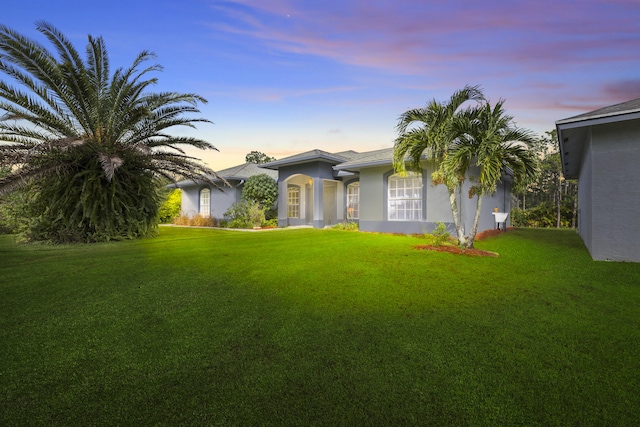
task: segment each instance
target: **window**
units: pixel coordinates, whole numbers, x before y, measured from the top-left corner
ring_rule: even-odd
[[[359,182],[358,182],[347,185],[347,219],[359,219]]]
[[[289,186],[287,192],[287,212],[289,218],[300,218],[299,204],[300,206],[300,191],[299,187],[293,186]]]
[[[210,188],[204,188],[200,190],[200,193],[199,214],[205,217],[210,217]]]
[[[388,219],[402,221],[414,221],[422,219],[422,181],[421,177],[414,173],[410,173],[405,177],[394,175],[389,176],[388,181]]]

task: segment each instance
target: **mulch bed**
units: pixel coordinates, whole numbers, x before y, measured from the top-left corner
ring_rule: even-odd
[[[420,250],[427,250],[471,256],[500,257],[498,253],[474,249],[464,249],[454,245],[444,245],[440,246],[424,245],[418,245],[413,248]],[[495,230],[487,230],[477,234],[475,241],[480,240],[501,234],[503,231],[493,229]],[[507,231],[514,229],[510,226]]]
[[[475,249],[464,249],[454,245],[433,246],[431,245],[420,245],[413,247],[416,249],[423,250],[427,250],[457,254],[471,256],[499,257],[499,254],[492,252]]]

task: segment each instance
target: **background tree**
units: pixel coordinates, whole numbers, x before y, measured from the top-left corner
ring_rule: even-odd
[[[215,149],[210,143],[196,138],[169,135],[166,131],[176,126],[194,127],[195,122],[210,122],[202,118],[187,118],[188,114],[199,113],[197,105],[206,101],[198,95],[169,92],[148,92],[157,79],[147,75],[162,69],[159,65],[143,66],[155,56],[146,50],[140,53],[129,68],[120,68],[111,74],[108,54],[102,38],[88,37],[85,60],[66,37],[51,25],[41,22],[36,27],[54,47],[54,54],[40,44],[4,26],[0,26],[0,73],[14,82],[0,81],[0,109],[5,111],[0,120],[0,164],[13,166],[11,173],[0,180],[0,192],[7,192],[28,184],[35,193],[28,213],[33,219],[28,232],[28,238],[65,242],[82,241],[87,242],[139,237],[152,235],[156,229],[159,201],[155,188],[158,176],[173,180],[178,177],[200,180],[210,175],[209,184],[214,185],[215,172],[184,152],[180,146],[190,146],[202,149]]]
[[[423,108],[413,109],[406,111],[400,116],[396,128],[399,134],[394,143],[393,165],[396,172],[406,173],[407,167],[417,172],[422,172],[422,162],[423,158],[435,160],[437,165],[434,175],[434,182],[442,183],[447,187],[453,219],[459,244],[463,245],[466,241],[464,235],[457,204],[456,190],[461,183],[456,176],[444,174],[442,170],[442,160],[448,151],[456,137],[453,131],[452,124],[455,117],[462,114],[461,107],[466,101],[483,101],[484,97],[479,86],[467,86],[460,90],[455,92],[447,102],[439,102],[434,99]]]
[[[257,151],[252,151],[246,155],[245,158],[245,162],[247,163],[262,164],[277,160],[273,157],[269,156],[264,153]]]
[[[563,177],[557,138],[555,129],[542,135],[536,143],[536,152],[540,160],[540,171],[536,179],[529,185],[514,194],[514,209],[512,209],[512,222],[519,226],[544,227],[570,227],[575,228],[577,224],[577,208],[578,186],[577,180],[567,180]]]

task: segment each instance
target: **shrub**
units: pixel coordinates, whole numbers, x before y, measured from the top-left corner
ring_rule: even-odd
[[[344,222],[338,223],[333,226],[332,225],[332,229],[344,230],[349,231],[357,231],[359,230],[359,226],[358,222],[350,221],[346,221]]]
[[[212,227],[216,226],[215,219],[209,216],[203,216],[199,214],[192,217],[185,215],[181,215],[173,219],[173,224],[177,225],[188,226],[197,226]]]
[[[264,218],[264,212],[259,207],[257,203],[253,202],[244,201],[242,202],[233,204],[225,213],[224,215],[228,222],[227,226],[230,228],[251,228],[255,226],[259,226]],[[261,211],[262,217],[260,214]]]
[[[275,208],[275,204],[278,194],[278,186],[276,181],[267,174],[259,174],[251,177],[245,182],[242,193],[242,198],[244,201],[257,203],[259,208],[262,209],[268,220],[277,216],[277,209]]]
[[[180,216],[181,212],[181,203],[182,193],[180,189],[175,189],[169,193],[164,201],[160,207],[158,214],[159,214],[159,223],[171,223],[175,217]]]
[[[264,228],[273,228],[278,227],[278,220],[277,218],[273,218],[271,219],[267,219],[264,221],[263,222],[261,226]]]
[[[445,224],[441,222],[436,222],[436,226],[430,233],[423,229],[424,233],[422,237],[427,240],[429,245],[436,246],[441,246],[451,243],[451,237],[449,232],[448,232]]]

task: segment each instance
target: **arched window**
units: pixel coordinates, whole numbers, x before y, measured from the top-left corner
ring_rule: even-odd
[[[204,188],[200,190],[200,191],[199,214],[204,217],[210,217],[210,188]]]
[[[388,181],[388,220],[409,221],[417,221],[422,219],[422,180],[420,176],[410,171],[405,178],[397,174],[389,176]]]
[[[347,189],[347,219],[359,219],[359,182],[348,184]]]
[[[290,218],[300,218],[300,188],[297,186],[289,186],[287,190],[287,216]]]

